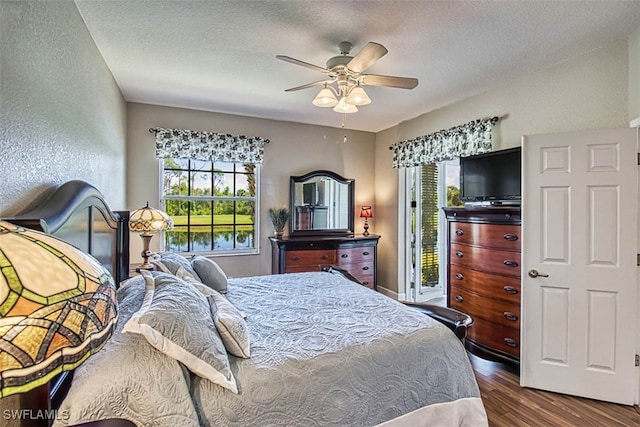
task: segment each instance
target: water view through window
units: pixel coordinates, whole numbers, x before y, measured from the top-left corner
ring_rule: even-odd
[[[165,159],[163,169],[163,200],[165,212],[174,219],[174,229],[165,233],[165,250],[179,252],[246,251],[255,250],[256,220],[256,166],[183,159]]]

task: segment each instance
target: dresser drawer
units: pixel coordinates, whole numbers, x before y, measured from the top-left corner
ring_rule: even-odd
[[[362,283],[366,281],[371,284],[373,283],[374,275],[374,266],[373,262],[361,262],[359,263],[354,263],[342,266],[341,267],[348,271],[352,275]]]
[[[515,277],[520,277],[520,270],[521,256],[520,252],[490,249],[480,247],[457,244],[450,244],[450,264],[460,265],[468,267],[475,270],[484,271],[488,271],[498,274],[503,274]]]
[[[286,265],[284,273],[292,273],[307,272],[322,271],[322,266],[328,265],[326,264],[322,264],[318,263],[320,264],[298,265]]]
[[[337,248],[336,260],[339,265],[343,265],[351,263],[368,262],[373,263],[375,252],[373,247],[356,247],[352,248]]]
[[[505,301],[520,306],[520,301],[521,283],[519,278],[487,273],[470,269],[460,265],[450,264],[450,273],[449,282],[451,286],[462,287],[481,295],[487,296]]]
[[[450,243],[459,243],[477,246],[481,246],[507,250],[520,251],[521,245],[521,227],[517,225],[487,224],[478,223],[452,222],[450,225]]]
[[[471,340],[479,344],[501,352],[520,358],[520,334],[519,329],[497,325],[483,319],[475,319],[472,325],[468,330],[467,339]]]
[[[317,250],[293,250],[285,252],[285,272],[313,271],[317,271],[320,265],[335,264],[335,250],[331,249],[321,249]],[[310,267],[306,270],[299,268]]]
[[[450,286],[450,306],[453,308],[468,314],[474,319],[479,318],[490,321],[496,324],[508,327],[516,328],[520,328],[520,305],[505,302],[505,301],[494,299],[486,295],[480,295],[470,292],[463,288],[455,286]]]
[[[370,288],[374,289],[374,277],[373,273],[368,273],[349,272],[364,286]]]

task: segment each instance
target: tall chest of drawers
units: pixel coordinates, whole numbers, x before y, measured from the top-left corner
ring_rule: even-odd
[[[448,229],[447,256],[447,300],[448,306],[467,313],[473,318],[474,322],[469,330],[466,345],[471,352],[485,358],[518,365],[520,358],[521,236],[521,215],[520,208],[512,207],[488,207],[486,208],[445,208]]]
[[[341,236],[280,238],[269,237],[272,248],[272,274],[278,274],[300,272],[319,271],[324,266],[332,265],[344,269],[365,286],[376,289],[377,245],[380,236],[376,235],[363,236],[345,237]]]

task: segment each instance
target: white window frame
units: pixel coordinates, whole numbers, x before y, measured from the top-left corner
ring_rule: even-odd
[[[254,163],[255,169],[254,170],[256,190],[255,199],[251,197],[227,197],[213,196],[204,198],[198,196],[192,197],[188,196],[172,197],[172,199],[197,200],[252,200],[255,204],[254,233],[254,248],[248,249],[215,250],[203,251],[187,251],[175,252],[186,256],[195,255],[200,255],[210,257],[241,256],[244,255],[256,255],[260,253],[260,225],[261,221],[260,196],[260,185],[261,165]],[[160,203],[161,209],[165,210],[165,202],[163,178],[164,178],[164,159],[160,159],[159,178],[159,183]],[[165,249],[166,238],[166,234],[162,232],[161,239],[161,247]],[[213,161],[214,165],[217,162]]]

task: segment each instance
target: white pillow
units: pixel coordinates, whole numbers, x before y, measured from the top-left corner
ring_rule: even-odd
[[[146,287],[144,299],[140,310],[132,315],[123,328],[123,332],[142,334],[150,344],[158,350],[182,363],[193,373],[230,390],[234,393],[238,393],[236,382],[231,370],[225,347],[212,319],[212,309],[205,297],[192,286],[174,276],[161,272],[140,271],[144,277]]]

